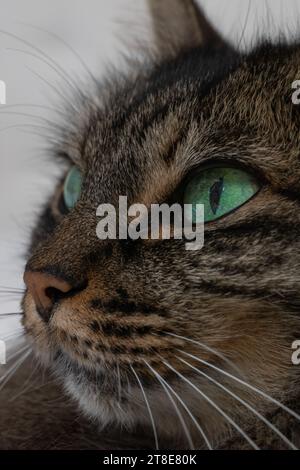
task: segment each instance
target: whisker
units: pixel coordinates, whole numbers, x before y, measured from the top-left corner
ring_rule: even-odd
[[[174,395],[183,407],[192,420],[198,430],[202,436],[209,450],[213,449],[211,444],[206,435],[203,429],[198,422],[195,417],[189,409],[185,402],[182,399],[178,394],[167,382],[161,375],[161,379],[169,389]]]
[[[16,299],[18,295],[19,296],[23,295],[23,293],[19,292],[5,292],[0,290],[0,296],[5,297],[9,297],[14,296]]]
[[[282,409],[295,418],[300,421],[300,415],[298,414],[287,406],[280,402],[276,399],[270,396],[258,388],[231,374],[231,373],[227,372],[212,364],[191,354],[181,350],[177,349],[178,351],[199,362],[209,367],[234,380],[248,388],[268,400]]]
[[[45,123],[49,126],[54,127],[52,128],[61,130],[61,127],[55,123],[41,116],[35,115],[28,113],[21,112],[7,111],[1,109],[0,111],[0,115],[2,114],[9,115],[13,115],[27,117],[34,119],[40,120],[40,121]]]
[[[16,292],[23,292],[21,293],[25,292],[25,289],[24,288],[10,287],[0,285],[0,291],[2,290]]]
[[[75,106],[67,100],[65,95],[54,85],[45,78],[39,74],[29,67],[26,67],[31,73],[37,77],[54,91],[74,112],[77,112],[77,110]]]
[[[42,109],[47,111],[56,113],[60,115],[65,118],[67,117],[67,114],[61,110],[59,109],[53,108],[49,106],[37,104],[23,103],[14,103],[16,104],[7,105],[3,105],[2,104],[1,109],[10,109],[14,108],[23,107],[33,108]]]
[[[0,339],[3,341],[5,341],[16,338],[20,336],[24,333],[24,329],[22,328],[17,328],[17,329],[10,333],[2,337],[0,335]]]
[[[52,380],[46,382],[42,384],[35,387],[33,383],[30,388],[30,383],[29,385],[26,389],[22,389],[21,392],[9,399],[9,402],[14,401],[19,397],[26,393],[31,387],[32,391],[33,392],[34,392],[46,386],[49,386],[50,384],[57,383],[57,381],[56,379],[52,379]]]
[[[38,27],[38,26],[27,23],[21,23],[21,24],[41,32],[46,33],[56,39],[61,43],[65,45],[65,47],[71,51],[74,56],[78,59],[82,66],[91,78],[91,79],[97,83],[96,79],[87,65],[78,52],[68,43],[62,38],[53,32],[43,28]]]
[[[255,443],[248,435],[234,420],[207,395],[201,390],[192,382],[184,376],[166,361],[162,357],[162,362],[171,370],[177,374],[180,378],[194,389],[198,393],[217,411],[236,429],[255,450],[260,450],[258,446]]]
[[[119,361],[117,361],[116,366],[117,372],[118,388],[118,401],[120,405],[121,403],[121,399],[122,395],[121,390],[121,379],[120,372]]]
[[[56,145],[59,141],[52,136],[51,138],[50,135],[39,133],[41,132],[27,131],[26,129],[22,129],[27,127],[31,128],[35,127],[36,128],[40,127],[41,129],[41,126],[36,126],[24,124],[18,124],[20,125],[9,126],[5,128],[0,129],[0,132],[3,131],[14,128],[25,134],[27,134],[37,136],[43,139],[45,142],[45,138],[49,144]]]
[[[194,444],[189,431],[184,420],[182,415],[177,405],[169,391],[161,379],[162,379],[161,375],[153,369],[149,363],[144,359],[143,360],[146,365],[154,374],[164,390],[172,404],[176,413],[181,424],[185,434],[191,450],[195,450]]]
[[[73,79],[72,81],[68,79],[64,71],[64,73],[60,72],[60,67],[52,65],[50,62],[44,59],[36,54],[33,53],[22,49],[12,48],[5,48],[8,50],[15,52],[26,54],[32,57],[36,58],[47,65],[50,68],[54,71],[69,85],[72,90],[72,87],[74,91],[80,94],[83,99],[85,96],[78,86],[73,83]]]
[[[23,352],[28,348],[30,348],[31,349],[29,345],[28,344],[24,344],[26,345],[16,350],[9,356],[8,361],[9,362],[11,361],[16,357]],[[0,376],[0,384],[2,379]]]
[[[29,350],[23,354],[21,358],[18,360],[16,362],[6,373],[2,378],[1,376],[0,382],[1,386],[0,387],[0,391],[3,390],[4,387],[10,379],[16,372],[22,364],[30,354],[31,352],[31,348],[29,348]]]
[[[66,80],[68,80],[72,81],[72,77],[57,63],[56,63],[52,57],[47,54],[41,49],[37,47],[28,41],[12,33],[8,32],[4,30],[0,30],[0,34],[1,33],[8,36],[13,38],[26,45],[39,54],[43,57],[49,60],[53,65],[54,66],[58,68],[65,77]],[[82,94],[81,90],[79,90],[81,94]]]
[[[19,124],[7,126],[3,128],[0,128],[0,132],[11,129],[19,128],[22,129],[23,127],[26,128],[37,129],[41,129],[46,130],[49,134],[50,130],[49,127],[38,125],[23,123],[25,124]],[[37,134],[45,138],[50,138],[50,135],[47,136],[47,134]]]
[[[232,368],[238,372],[243,378],[245,375],[233,362],[220,352],[213,348],[197,340],[191,339],[184,336],[178,335],[170,332],[164,331],[163,333],[176,338],[184,340],[191,343],[199,346],[207,351],[212,353],[223,360],[226,363]]]
[[[8,360],[9,362],[11,361],[20,354],[21,354],[25,351],[30,348],[31,349],[29,345],[27,343],[26,345],[19,348],[13,352],[10,356]],[[1,382],[4,377],[0,375],[0,384]]]
[[[11,126],[2,127],[0,128],[0,132],[2,132],[6,131],[10,129],[18,129],[22,130],[23,127],[35,128],[40,129],[47,130],[48,133],[51,130],[47,127],[43,126],[38,126],[33,124],[29,124],[25,123],[27,124],[15,124]],[[36,134],[39,135],[41,137],[49,139],[52,138],[48,135],[47,137],[47,134]],[[33,132],[32,133],[33,135]]]
[[[6,317],[15,316],[22,315],[22,312],[12,312],[8,313],[0,313],[0,320],[6,318]]]
[[[243,405],[255,415],[263,422],[274,432],[290,447],[294,450],[298,450],[296,446],[274,425],[253,407],[247,402],[241,398],[229,389],[207,374],[197,368],[183,359],[176,355],[176,358],[199,374],[204,377],[231,396]]]
[[[0,291],[0,303],[1,301],[6,302],[20,302],[21,298],[22,298],[22,294],[18,293],[1,293]],[[0,314],[1,316],[1,311]]]
[[[29,376],[22,385],[22,389],[19,393],[15,394],[12,398],[9,399],[10,402],[23,395],[24,394],[29,390],[32,383],[32,381],[30,384],[30,382],[33,377],[39,366],[39,364],[40,363],[36,362],[35,367],[33,367]]]
[[[248,5],[245,18],[244,24],[239,41],[238,40],[237,48],[239,51],[242,41],[243,41],[245,37],[245,33],[246,31],[249,18],[251,6],[251,0],[248,0]]]
[[[131,369],[135,376],[143,395],[148,411],[152,426],[155,442],[155,446],[156,450],[159,450],[159,446],[157,432],[155,423],[153,415],[148,399],[141,381],[132,365],[130,365]]]

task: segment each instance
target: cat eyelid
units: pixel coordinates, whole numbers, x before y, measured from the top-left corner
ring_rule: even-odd
[[[224,167],[242,170],[250,174],[254,177],[261,188],[267,184],[268,184],[268,179],[265,173],[262,169],[254,165],[252,161],[248,162],[244,160],[237,159],[231,154],[226,155],[216,155],[210,156],[206,158],[201,162],[188,169],[180,182],[179,187],[184,189],[185,185],[193,178],[199,173],[211,168],[220,168]]]

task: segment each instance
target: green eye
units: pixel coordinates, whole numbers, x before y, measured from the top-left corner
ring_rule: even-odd
[[[192,204],[193,208],[187,216],[191,222],[197,223],[196,216],[196,204],[204,204],[204,221],[209,222],[217,219],[227,214],[236,209],[245,203],[259,191],[260,186],[256,179],[250,174],[244,170],[228,167],[214,167],[205,169],[197,174],[186,186],[184,194],[184,204]]]
[[[65,180],[63,192],[65,205],[69,210],[73,208],[76,204],[80,196],[81,191],[82,179],[81,172],[75,165],[69,172]]]

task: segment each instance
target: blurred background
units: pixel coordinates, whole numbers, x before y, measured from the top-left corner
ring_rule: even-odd
[[[22,277],[26,248],[37,212],[52,190],[58,169],[54,161],[47,157],[45,138],[49,133],[49,125],[40,118],[55,122],[59,105],[63,99],[66,86],[63,74],[67,73],[82,86],[88,75],[86,67],[98,77],[103,76],[108,66],[112,65],[122,67],[121,53],[138,54],[138,43],[151,45],[151,29],[145,0],[0,0],[0,79],[6,82],[6,105],[0,105],[0,287],[11,288],[23,287]],[[287,38],[298,36],[300,15],[300,0],[199,0],[211,22],[235,45],[241,49],[248,49],[261,37],[275,37],[283,33]],[[19,296],[14,294],[6,296],[0,295],[0,338],[17,327],[18,319],[1,318],[1,313],[20,311]]]

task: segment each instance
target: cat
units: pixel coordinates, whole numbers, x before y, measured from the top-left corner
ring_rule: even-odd
[[[22,302],[24,331],[36,359],[44,371],[45,379],[29,357],[2,390],[0,413],[0,449],[287,449],[300,447],[299,402],[300,369],[291,362],[293,340],[300,337],[300,217],[299,108],[292,103],[292,83],[299,77],[300,45],[265,42],[247,53],[238,52],[219,35],[193,0],[148,0],[153,23],[155,51],[126,75],[89,87],[73,102],[54,151],[59,160],[63,158],[69,169],[62,177],[39,219],[33,234],[24,276],[26,290]],[[210,199],[212,211],[206,213],[204,248],[198,251],[185,251],[184,240],[99,240],[96,235],[96,208],[102,202],[116,205],[120,195],[127,196],[130,204],[137,202],[149,207],[153,203],[182,202],[197,191]],[[32,373],[36,386],[27,390],[25,384]]]

